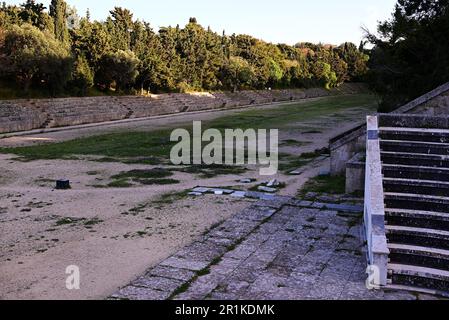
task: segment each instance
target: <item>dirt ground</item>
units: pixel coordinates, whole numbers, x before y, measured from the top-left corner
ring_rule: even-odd
[[[250,170],[244,174],[219,176],[209,179],[202,179],[194,175],[176,172],[174,176],[181,183],[174,185],[139,186],[128,188],[98,188],[98,184],[104,184],[114,174],[135,169],[149,169],[148,165],[131,165],[119,163],[107,163],[84,160],[41,160],[25,162],[15,160],[16,155],[2,154],[0,158],[1,171],[0,176],[0,299],[103,299],[141,274],[148,268],[155,265],[189,243],[216,224],[230,217],[249,205],[250,200],[233,198],[228,196],[176,197],[176,193],[183,192],[197,186],[248,188],[235,181],[244,178],[262,179],[256,170]],[[204,120],[239,111],[233,111],[176,116],[126,124],[1,139],[0,146],[19,146],[47,142],[61,141],[103,133],[111,132],[172,127],[194,120]],[[303,132],[289,131],[281,132],[281,141],[292,139],[312,142],[303,146],[284,146],[280,151],[297,154],[327,147],[329,138],[353,126],[352,115],[360,116],[368,111],[359,109],[348,112],[346,119],[341,119],[338,126],[326,124],[321,118],[317,123],[296,124],[300,126],[321,127],[320,131]],[[281,190],[279,194],[294,195],[308,179],[329,168],[328,160],[310,164],[302,175],[296,176],[278,174],[277,179],[286,183],[286,188]],[[70,291],[65,288],[66,268],[69,264],[79,266],[81,274],[81,289]],[[72,190],[61,191],[53,189],[54,179],[69,178],[72,184]],[[173,201],[159,201],[162,195],[173,194]]]

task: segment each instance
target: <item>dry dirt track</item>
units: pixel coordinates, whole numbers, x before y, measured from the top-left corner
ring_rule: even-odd
[[[233,215],[248,205],[248,200],[238,200],[225,197],[184,198],[158,208],[152,201],[169,192],[179,192],[199,185],[212,186],[240,186],[235,181],[244,176],[261,179],[256,171],[252,170],[242,176],[227,175],[205,180],[189,174],[178,173],[173,177],[181,181],[177,186],[144,186],[133,188],[95,188],[96,184],[105,182],[113,175],[123,171],[149,167],[116,163],[104,163],[82,160],[45,160],[22,162],[12,160],[14,155],[0,155],[1,170],[0,175],[0,299],[100,299],[106,297],[147,269],[171,255],[215,224]],[[186,114],[177,116],[102,127],[48,133],[37,135],[0,139],[0,146],[14,146],[66,140],[102,133],[134,130],[138,131],[179,126],[194,120],[207,120],[240,111],[232,110],[214,113]],[[314,142],[301,148],[288,146],[282,151],[298,154],[327,146],[328,139],[352,126],[353,120],[342,120],[337,127],[322,123],[322,132],[292,136],[291,132],[281,133],[281,140],[292,139],[309,140]],[[280,173],[276,178],[288,184],[281,194],[293,195],[307,179],[316,175],[323,168],[328,167],[328,163],[324,162],[311,167],[302,176],[286,176]],[[81,269],[81,291],[68,291],[65,287],[65,268],[69,265],[78,265]],[[71,178],[74,189],[67,191],[54,191],[50,181],[62,177]],[[148,204],[137,215],[129,214],[137,205]],[[76,218],[67,223],[60,224],[65,218]],[[258,108],[274,108],[270,106]]]

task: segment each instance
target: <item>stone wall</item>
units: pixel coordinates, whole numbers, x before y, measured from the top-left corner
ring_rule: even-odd
[[[364,84],[346,84],[338,88],[330,90],[317,88],[313,89],[300,89],[251,91],[210,93],[170,94],[152,95],[147,97],[141,96],[125,96],[115,97],[111,96],[78,98],[39,99],[33,100],[20,100],[0,101],[0,133],[5,133],[87,124],[174,114],[184,112],[193,112],[218,109],[227,109],[278,102],[294,101],[302,99],[345,94],[363,93],[368,92]]]

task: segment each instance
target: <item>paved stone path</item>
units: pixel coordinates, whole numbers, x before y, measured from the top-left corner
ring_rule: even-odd
[[[208,232],[195,242],[153,268],[111,297],[111,299],[128,299],[161,300],[165,299],[194,300],[212,299],[227,300],[291,300],[314,299],[416,299],[417,295],[401,292],[370,291],[365,288],[366,263],[363,251],[363,244],[360,237],[361,214],[338,211],[345,208],[332,205],[315,204],[283,197],[278,197],[269,201],[261,200]],[[325,207],[336,208],[331,211]]]

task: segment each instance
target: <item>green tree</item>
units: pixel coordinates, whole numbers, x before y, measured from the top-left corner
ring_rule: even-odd
[[[105,27],[102,23],[98,22],[91,23],[86,19],[81,19],[80,23],[80,27],[72,32],[72,49],[76,55],[85,55],[90,66],[95,72],[98,71],[100,59],[106,54],[112,51],[111,44],[111,38]]]
[[[119,7],[115,7],[114,10],[109,11],[111,16],[106,20],[106,26],[111,37],[112,43],[112,47],[116,50],[130,50],[131,42],[131,35],[133,31],[133,14],[127,9]]]
[[[356,45],[352,43],[346,42],[338,47],[335,52],[344,60],[347,65],[348,76],[348,80],[357,81],[361,81],[367,73],[368,69],[367,65],[369,58],[369,56],[363,52],[363,45],[360,49],[356,47]]]
[[[251,87],[256,75],[253,68],[248,61],[241,57],[232,56],[226,65],[224,65],[222,72],[222,81],[227,88],[236,91],[242,89]]]
[[[382,96],[381,111],[391,111],[406,102],[423,94],[448,81],[449,77],[449,0],[432,1],[428,0],[399,0],[397,4],[391,20],[380,23],[378,27],[378,35],[368,33],[367,37],[374,46],[370,63],[370,72],[369,77],[372,88]]]
[[[336,75],[329,64],[319,60],[312,65],[312,72],[316,80],[318,85],[327,88],[325,89],[329,89],[336,86],[337,84],[337,80],[338,80]]]
[[[56,39],[64,43],[68,41],[69,37],[67,25],[67,3],[63,0],[52,0],[50,7],[50,15],[53,19],[54,27],[54,32]]]
[[[79,55],[74,63],[72,75],[72,79],[69,84],[70,85],[70,89],[74,94],[79,96],[83,96],[87,95],[88,89],[92,87],[94,83],[94,74],[88,63],[87,59],[83,55]]]
[[[147,33],[146,40],[142,45],[142,49],[135,49],[139,52],[138,57],[141,61],[139,69],[139,74],[136,80],[138,87],[142,91],[145,89],[151,92],[159,92],[174,91],[176,88],[175,80],[172,74],[172,69],[168,67],[167,50],[163,46],[159,37],[148,29]]]
[[[120,50],[116,52],[107,54],[100,59],[100,67],[96,75],[96,81],[100,83],[104,88],[109,89],[114,84],[117,92],[125,91],[125,92],[129,91],[134,84],[138,74],[138,69],[140,61],[133,52]]]
[[[72,62],[70,53],[68,49],[47,32],[43,32],[36,28],[27,24],[20,26],[12,26],[7,32],[1,54],[4,58],[4,62],[0,67],[4,70],[9,71],[27,93],[33,81],[40,85],[45,85],[49,90],[51,94],[55,94],[63,89],[70,76]]]
[[[20,24],[21,22],[20,13],[21,11],[19,7],[15,6],[7,5],[3,2],[0,7],[0,27],[5,28],[11,25],[16,24]]]
[[[23,4],[21,6],[21,10],[19,16],[22,22],[30,24],[42,30],[53,30],[52,26],[53,22],[51,17],[45,12],[46,8],[43,4],[37,3],[33,0],[28,0]]]

